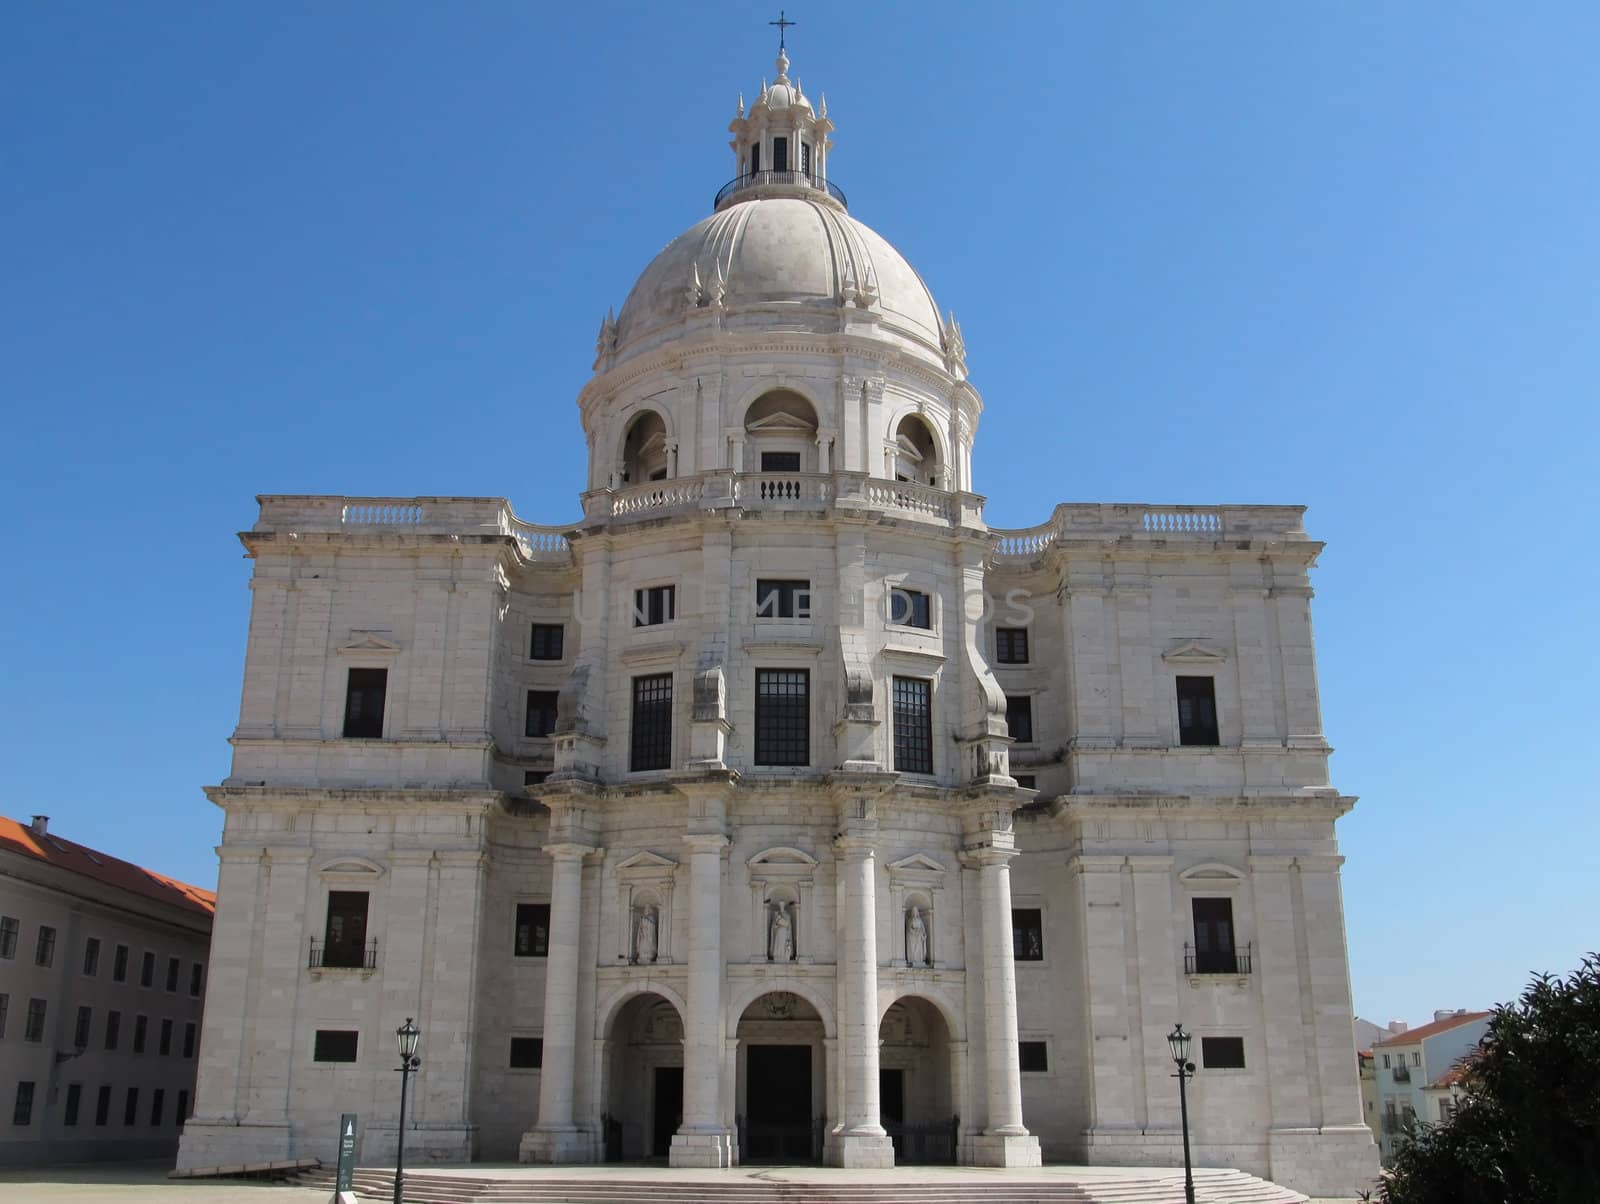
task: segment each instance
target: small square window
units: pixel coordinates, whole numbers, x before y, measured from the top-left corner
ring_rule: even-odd
[[[1245,1069],[1244,1040],[1240,1037],[1201,1037],[1202,1066],[1207,1069]]]
[[[313,1060],[317,1062],[346,1063],[353,1063],[357,1061],[359,1032],[351,1030],[316,1030],[314,1038]]]
[[[1214,746],[1220,744],[1216,708],[1214,678],[1207,676],[1177,676],[1176,682],[1179,722],[1180,744],[1186,746]]]
[[[1019,1041],[1019,1069],[1023,1072],[1047,1072],[1049,1068],[1047,1044],[1045,1041]]]
[[[16,952],[20,923],[17,918],[9,916],[0,916],[0,958],[7,959],[14,959]]]
[[[558,690],[528,690],[526,695],[525,736],[531,738],[542,738],[551,736],[555,732],[557,716]]]
[[[518,903],[516,907],[514,945],[514,955],[518,957],[548,957],[550,905],[546,903]]]
[[[37,966],[48,967],[52,966],[56,940],[56,930],[53,926],[41,925],[39,929],[36,945],[35,962]]]
[[[1014,959],[1018,961],[1043,961],[1042,920],[1042,910],[1037,908],[1012,908],[1013,926]]]
[[[83,967],[83,974],[87,976],[93,976],[97,975],[101,943],[99,939],[94,937],[90,937],[85,940]]]
[[[756,617],[760,619],[788,619],[805,620],[811,618],[811,592],[809,580],[758,579],[756,593],[757,602]]]
[[[1015,743],[1032,743],[1034,739],[1033,724],[1032,697],[1025,695],[1007,695],[1006,700],[1006,719],[1009,734]]]
[[[769,451],[760,453],[761,472],[801,472],[801,452],[776,452]]]
[[[564,624],[532,623],[531,627],[529,659],[558,661],[563,660]]]
[[[997,627],[995,631],[996,663],[1017,665],[1029,663],[1028,628],[1017,628]]]
[[[346,706],[342,735],[347,738],[382,738],[387,682],[387,669],[351,668],[348,672]]]
[[[889,593],[889,624],[931,630],[931,607],[929,595],[923,592],[894,587]]]
[[[633,626],[639,627],[672,623],[675,618],[675,586],[665,585],[634,590],[634,603]]]
[[[542,1037],[511,1037],[510,1042],[509,1067],[513,1069],[538,1069],[542,1067]]]

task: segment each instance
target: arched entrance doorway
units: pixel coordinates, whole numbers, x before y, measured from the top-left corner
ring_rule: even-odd
[[[645,993],[628,1000],[617,1012],[607,1037],[608,1076],[604,1121],[605,1159],[611,1161],[668,1157],[673,1136],[681,1123],[683,1082],[683,1022],[675,1006],[659,994]]]
[[[738,1048],[737,1119],[741,1163],[804,1163],[821,1162],[826,1113],[824,1024],[813,1006],[793,992],[776,991],[760,996],[743,1011],[737,1027]]]
[[[952,1051],[948,1026],[939,1010],[927,1000],[907,995],[889,1006],[880,1023],[880,1120],[894,1143],[896,1165],[956,1163],[958,1121],[952,1105]]]

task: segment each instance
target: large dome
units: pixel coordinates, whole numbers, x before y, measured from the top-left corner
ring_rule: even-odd
[[[903,256],[883,238],[830,201],[780,196],[745,200],[712,214],[672,241],[640,275],[617,320],[617,361],[656,345],[668,331],[679,328],[687,313],[710,296],[726,308],[725,329],[838,329],[838,311],[845,306],[862,306],[878,314],[883,331],[925,359],[943,366],[939,312],[929,289]]]

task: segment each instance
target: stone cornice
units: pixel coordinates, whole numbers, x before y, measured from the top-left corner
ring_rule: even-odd
[[[485,814],[509,801],[509,796],[487,787],[460,788],[394,787],[378,786],[324,787],[274,786],[258,785],[215,785],[204,788],[208,799],[226,811],[267,811],[292,812],[315,810],[321,813],[348,813],[413,814],[421,807],[464,814]]]
[[[1357,802],[1355,797],[1330,793],[1311,795],[1190,796],[1184,795],[1062,795],[1051,804],[1052,816],[1069,820],[1137,818],[1141,817],[1250,819],[1256,816],[1274,819],[1316,819],[1333,821],[1347,814]]]

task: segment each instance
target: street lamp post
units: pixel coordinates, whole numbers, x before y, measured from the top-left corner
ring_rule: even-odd
[[[402,1204],[404,1168],[404,1137],[408,1083],[410,1075],[420,1067],[420,1057],[417,1052],[421,1031],[409,1016],[403,1025],[395,1030],[401,1064],[397,1069],[402,1076],[393,1199],[393,1204]]]
[[[1177,1069],[1176,1077],[1180,1086],[1180,1110],[1182,1127],[1185,1179],[1185,1204],[1195,1204],[1195,1192],[1192,1173],[1186,1095],[1186,1081],[1195,1074],[1195,1065],[1187,1059],[1191,1037],[1179,1022],[1168,1036],[1169,1048]]]

